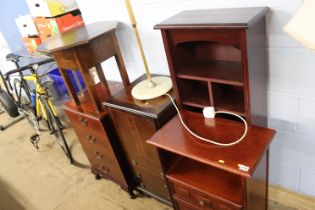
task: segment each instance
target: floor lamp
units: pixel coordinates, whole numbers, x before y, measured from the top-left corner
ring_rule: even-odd
[[[136,38],[139,48],[141,55],[142,60],[146,71],[147,77],[147,79],[139,83],[132,89],[131,93],[134,98],[141,100],[146,100],[156,98],[163,95],[168,92],[172,89],[172,83],[170,78],[165,76],[162,76],[152,77],[149,71],[148,65],[147,62],[142,45],[138,31],[137,26],[136,20],[129,0],[125,0],[125,2],[128,12],[129,16]]]
[[[285,33],[286,32],[292,37],[301,43],[306,47],[310,49],[315,50],[315,0],[304,0],[303,4],[302,5],[298,10],[294,16],[284,28]]]

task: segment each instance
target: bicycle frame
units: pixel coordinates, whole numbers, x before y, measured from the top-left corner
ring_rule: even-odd
[[[35,85],[35,95],[36,93],[35,100],[35,113],[37,117],[42,113],[45,120],[49,119],[48,118],[48,116],[43,104],[39,97],[42,95],[47,95],[47,93],[45,89],[41,87],[40,82],[39,84],[37,74],[33,74],[31,75],[23,76],[21,81],[22,83],[22,80],[29,81],[33,82]],[[57,118],[57,113],[48,96],[47,98],[48,104],[50,107],[55,117],[56,116]]]

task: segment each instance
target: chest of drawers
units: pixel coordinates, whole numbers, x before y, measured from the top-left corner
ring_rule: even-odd
[[[134,100],[131,95],[132,86],[146,77],[144,75],[134,82],[128,87],[108,99],[103,103],[107,108],[109,112],[124,152],[126,154],[129,165],[132,171],[132,177],[137,189],[142,192],[163,202],[170,204],[170,198],[168,188],[166,184],[163,171],[161,166],[156,148],[146,143],[146,141],[170,119],[175,113],[175,111],[168,97],[161,97],[157,99],[145,101]]]

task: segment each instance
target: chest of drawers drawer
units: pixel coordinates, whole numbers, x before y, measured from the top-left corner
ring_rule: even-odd
[[[73,126],[80,142],[83,148],[87,148],[91,150],[101,150],[103,153],[108,154],[113,153],[113,151],[111,145],[107,136],[105,132],[103,135],[101,135],[91,130],[82,128],[79,126],[73,125],[75,126]]]
[[[87,116],[81,113],[77,113],[68,111],[66,110],[67,115],[72,125],[76,126],[80,126],[81,128],[85,128],[98,133],[102,134],[105,132],[106,132],[103,126],[103,124],[99,119]]]
[[[124,178],[120,168],[119,164],[112,153],[106,153],[103,151],[99,149],[87,148],[88,147],[84,148],[84,149],[93,169],[95,169],[100,172],[104,175],[109,176],[117,180],[123,180]]]

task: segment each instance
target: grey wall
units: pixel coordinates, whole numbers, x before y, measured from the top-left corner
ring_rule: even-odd
[[[20,15],[24,15],[29,13],[29,10],[25,1],[26,0],[3,0],[1,1],[0,14],[0,30],[6,41],[11,51],[17,51],[21,46],[23,42],[21,36],[15,23],[15,18],[16,18]]]

